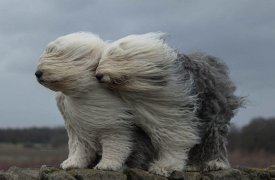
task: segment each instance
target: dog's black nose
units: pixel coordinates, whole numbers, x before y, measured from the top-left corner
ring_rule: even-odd
[[[37,79],[40,79],[41,78],[43,74],[42,71],[39,70],[35,72],[35,77],[36,75]]]
[[[103,77],[104,75],[99,73],[97,75],[96,73],[96,78],[99,82]]]

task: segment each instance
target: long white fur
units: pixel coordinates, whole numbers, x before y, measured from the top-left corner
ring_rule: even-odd
[[[155,147],[159,149],[159,159],[154,162],[148,171],[165,176],[169,176],[175,170],[183,170],[186,164],[189,150],[200,141],[197,127],[198,123],[194,109],[187,106],[196,104],[196,97],[191,95],[191,81],[182,82],[176,73],[177,66],[175,68],[176,53],[164,43],[163,37],[164,33],[150,33],[141,35],[131,35],[111,43],[104,52],[95,73],[104,75],[100,82],[105,83],[118,92],[120,96],[134,111],[137,118],[135,123],[142,127],[151,138]],[[188,85],[181,83],[189,83]],[[169,83],[164,85],[162,83]]]
[[[163,42],[163,33],[151,33],[143,35],[132,35],[109,44],[105,43],[98,36],[88,33],[74,33],[60,38],[50,43],[40,59],[38,69],[43,72],[43,80],[39,83],[57,92],[57,104],[64,118],[69,138],[69,156],[60,166],[65,169],[87,167],[95,158],[97,154],[102,154],[102,158],[95,168],[109,170],[119,170],[132,150],[132,131],[133,123],[143,128],[151,138],[154,145],[159,151],[159,159],[150,165],[149,171],[160,175],[169,176],[174,170],[183,170],[187,158],[187,154],[190,148],[199,141],[195,113],[192,109],[185,108],[190,104],[195,104],[196,97],[190,95],[191,89],[186,88],[193,86],[178,84],[182,83],[174,72],[176,67],[171,66],[176,58],[176,53]],[[95,70],[98,66],[97,73],[104,69],[103,81],[116,83],[127,82],[120,92],[118,97],[99,84],[95,78]],[[160,82],[157,77],[150,79],[156,74],[162,78]],[[124,60],[131,60],[131,68]],[[159,85],[166,82],[170,84],[167,86]],[[125,112],[133,112],[133,117]],[[113,68],[111,62],[117,63]],[[109,61],[111,57],[115,61]],[[185,81],[190,84],[193,82]]]
[[[43,73],[43,77],[40,81],[41,84],[57,92],[56,98],[58,107],[64,118],[65,124],[69,139],[69,152],[68,159],[61,164],[62,169],[79,168],[89,167],[87,166],[95,160],[97,154],[102,154],[102,159],[94,168],[108,170],[119,170],[123,165],[126,159],[129,155],[132,149],[132,137],[133,117],[129,114],[125,113],[129,109],[122,100],[115,96],[109,91],[101,86],[95,78],[95,70],[103,51],[107,44],[101,40],[98,36],[90,33],[74,33],[59,38],[49,44],[47,48],[41,56],[37,69]]]

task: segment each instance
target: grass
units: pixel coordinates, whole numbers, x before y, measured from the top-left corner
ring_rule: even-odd
[[[236,166],[241,166],[254,167],[263,168],[268,167],[275,164],[275,151],[274,153],[266,152],[262,150],[260,150],[256,152],[243,152],[239,150],[235,150],[229,153],[229,160],[231,164],[234,168]]]
[[[60,147],[53,147],[49,145],[35,144],[0,144],[0,169],[4,169],[5,170],[12,166],[25,167],[40,167],[44,164],[58,167],[61,162],[67,157],[67,148],[66,146]]]
[[[6,144],[0,143],[0,169],[7,170],[10,166],[27,167],[40,167],[45,164],[46,165],[58,167],[61,162],[67,158],[68,151],[67,150],[67,146],[53,147],[51,145],[35,144]],[[262,168],[267,167],[275,163],[275,153],[267,153],[263,151],[256,152],[252,153],[245,153],[238,150],[229,153],[229,161],[233,167],[239,166],[256,167]]]

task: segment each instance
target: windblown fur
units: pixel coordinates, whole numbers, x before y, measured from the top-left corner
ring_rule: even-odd
[[[159,156],[150,167],[149,171],[166,176],[170,175],[173,170],[183,170],[188,162],[190,169],[199,170],[215,170],[228,168],[229,166],[225,144],[229,123],[235,112],[242,105],[242,99],[234,95],[235,87],[231,80],[229,79],[227,67],[218,59],[214,57],[199,53],[187,55],[178,54],[164,42],[162,33],[147,33],[149,34],[127,36],[108,45],[102,56],[96,71],[96,76],[101,83],[107,84],[109,88],[118,93],[121,98],[125,102],[132,108],[135,116],[136,116],[135,123],[143,129],[150,137],[154,146],[159,149]]]
[[[126,162],[127,166],[147,169],[149,164],[155,156],[155,153],[149,137],[143,131],[134,124],[136,117],[131,113],[131,109],[118,97],[114,95],[111,91],[103,87],[95,78],[95,70],[104,49],[108,45],[97,36],[90,33],[75,33],[61,37],[50,43],[41,56],[36,74],[39,82],[46,87],[57,92],[56,98],[58,107],[63,116],[69,139],[69,152],[68,159],[61,164],[62,169],[77,168],[84,168],[94,164],[96,169],[111,170],[119,170]],[[98,156],[102,157],[97,164]]]

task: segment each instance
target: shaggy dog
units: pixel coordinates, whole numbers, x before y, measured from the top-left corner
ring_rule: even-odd
[[[95,78],[95,70],[103,51],[107,44],[97,36],[90,33],[74,33],[59,38],[50,43],[40,58],[36,74],[38,81],[44,86],[58,93],[56,97],[58,107],[65,121],[65,127],[67,131],[69,139],[69,152],[68,159],[61,164],[62,169],[77,168],[83,168],[87,167],[91,164],[96,164],[95,169],[112,170],[120,170],[125,163],[131,167],[146,169],[156,154],[148,136],[139,128],[134,125],[135,118],[128,107],[119,97],[114,95],[111,91],[103,87]],[[97,163],[98,156],[102,159]]]
[[[189,168],[195,170],[210,170],[225,169],[230,166],[227,159],[227,153],[225,144],[230,120],[234,115],[236,110],[242,105],[243,99],[234,95],[235,87],[228,75],[228,70],[225,64],[221,62],[218,58],[199,53],[187,55],[179,54],[165,43],[163,39],[164,34],[160,33],[149,33],[141,35],[131,35],[116,41],[108,45],[101,58],[96,71],[96,77],[100,82],[105,84],[120,96],[120,98],[132,108],[135,118],[135,123],[143,129],[150,137],[154,146],[158,149],[158,158],[150,166],[149,171],[158,174],[165,176],[169,176],[174,170],[183,170],[188,163]]]

